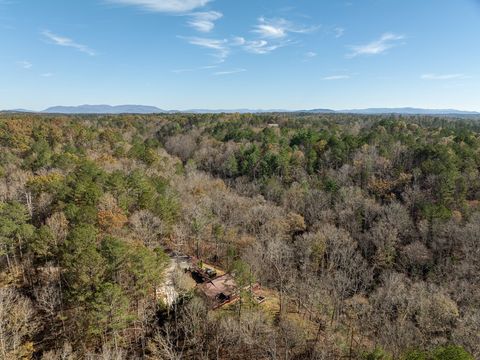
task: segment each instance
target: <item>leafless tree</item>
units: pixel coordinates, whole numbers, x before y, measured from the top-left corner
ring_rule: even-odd
[[[0,353],[4,359],[13,358],[18,355],[21,347],[25,344],[38,328],[38,323],[34,317],[35,311],[30,300],[23,296],[13,287],[0,288]]]

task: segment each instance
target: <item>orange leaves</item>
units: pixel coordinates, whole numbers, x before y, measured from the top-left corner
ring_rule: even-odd
[[[390,198],[392,199],[396,197],[393,193],[396,188],[401,188],[408,184],[411,180],[412,176],[413,175],[404,173],[400,173],[397,179],[391,180],[386,179],[382,179],[374,177],[370,178],[368,182],[368,189],[374,194],[379,197],[386,198]]]
[[[393,188],[394,182],[388,180],[382,179],[371,178],[369,181],[368,186],[369,190],[376,194],[377,194],[381,196],[387,195],[391,190]]]
[[[100,227],[105,231],[110,233],[114,231],[114,230],[118,230],[122,228],[128,220],[128,219],[119,208],[111,210],[100,210],[98,213],[97,220]]]

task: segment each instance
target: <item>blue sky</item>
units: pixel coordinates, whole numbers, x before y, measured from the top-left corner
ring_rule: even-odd
[[[53,105],[105,104],[149,104],[165,109],[218,108],[279,108],[283,109],[393,107],[405,106],[480,110],[480,0],[150,0],[0,0],[0,109],[24,108],[40,110]]]

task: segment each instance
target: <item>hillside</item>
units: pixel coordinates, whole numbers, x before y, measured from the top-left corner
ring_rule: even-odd
[[[478,334],[480,330],[480,262],[478,238],[480,231],[480,121],[428,116],[325,114],[187,114],[62,115],[4,113],[0,115],[0,355],[4,359],[341,359],[475,359],[480,357]]]

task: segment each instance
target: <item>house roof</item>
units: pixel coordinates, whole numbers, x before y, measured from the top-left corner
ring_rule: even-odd
[[[207,282],[199,286],[200,290],[210,299],[216,301],[218,295],[223,294],[227,296],[231,296],[235,293],[237,289],[237,285],[233,277],[228,274],[222,276]]]

